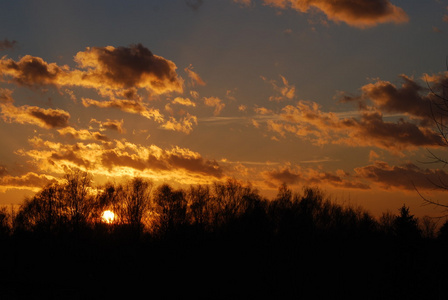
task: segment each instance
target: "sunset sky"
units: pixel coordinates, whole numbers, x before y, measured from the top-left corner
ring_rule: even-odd
[[[184,187],[190,184],[207,184],[232,178],[251,182],[264,196],[273,197],[282,181],[298,192],[304,186],[319,186],[338,202],[362,206],[377,215],[388,210],[395,213],[405,202],[417,216],[443,214],[440,209],[424,205],[415,188],[431,199],[443,201],[447,195],[434,190],[433,182],[448,181],[448,171],[440,164],[430,164],[429,151],[448,159],[448,154],[431,118],[429,86],[436,88],[448,80],[446,63],[448,52],[448,1],[360,0],[236,0],[56,1],[1,1],[0,6],[0,132],[2,139],[0,154],[0,205],[17,204],[47,184],[59,180],[67,168],[77,167],[91,172],[95,185],[136,176]]]

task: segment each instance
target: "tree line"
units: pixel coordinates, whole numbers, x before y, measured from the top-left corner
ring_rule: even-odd
[[[179,231],[202,232],[216,232],[253,230],[260,234],[280,235],[285,234],[301,235],[320,234],[337,234],[347,236],[368,236],[373,234],[405,239],[434,238],[448,239],[448,223],[443,224],[437,232],[437,222],[428,217],[416,218],[411,214],[409,208],[403,205],[397,213],[385,212],[378,219],[362,208],[336,204],[318,188],[305,187],[302,192],[294,192],[284,184],[279,187],[277,196],[273,199],[266,199],[252,186],[233,179],[208,185],[192,185],[185,189],[176,189],[166,183],[156,187],[152,181],[138,177],[130,179],[122,183],[109,182],[101,186],[93,186],[91,174],[78,170],[66,172],[63,181],[46,186],[34,196],[25,200],[17,211],[8,211],[8,207],[0,208],[0,232],[3,236],[19,232],[58,234],[108,228],[108,232],[123,231],[139,236],[146,234],[159,237]],[[114,213],[113,224],[105,224],[101,217],[107,209]]]
[[[444,224],[437,233],[432,218],[417,219],[404,204],[397,213],[387,212],[377,219],[362,208],[337,204],[319,188],[307,187],[300,191],[294,191],[284,184],[279,187],[277,195],[272,199],[264,198],[252,185],[232,179],[207,185],[191,185],[186,188],[174,188],[167,184],[156,185],[147,179],[136,177],[120,183],[111,182],[94,187],[90,174],[79,170],[67,172],[60,182],[45,187],[35,195],[25,200],[18,210],[9,211],[8,206],[0,209],[0,257],[5,258],[0,265],[0,299],[55,299],[64,298],[94,299],[112,297],[136,298],[147,292],[159,299],[174,299],[191,296],[197,299],[251,299],[256,298],[295,299],[304,298],[323,299],[443,299],[448,297],[448,259],[445,254],[448,249],[448,225]],[[113,222],[107,223],[100,217],[106,209],[116,214]]]

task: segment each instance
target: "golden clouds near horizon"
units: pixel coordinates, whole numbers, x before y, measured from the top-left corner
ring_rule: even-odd
[[[36,137],[30,140],[33,149],[28,150],[20,149],[18,154],[29,158],[35,166],[44,171],[52,173],[63,173],[66,168],[79,168],[90,172],[94,174],[112,177],[133,176],[140,176],[158,180],[175,180],[186,183],[209,182],[223,177],[223,171],[217,162],[203,158],[199,153],[178,146],[165,150],[155,145],[145,146],[122,140],[114,140],[99,143],[93,142],[88,143],[82,142],[70,144],[48,141]]]

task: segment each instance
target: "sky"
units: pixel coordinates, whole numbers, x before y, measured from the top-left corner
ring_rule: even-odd
[[[69,168],[78,168],[90,172],[96,185],[110,181],[117,182],[138,176],[180,187],[196,184],[208,184],[233,178],[250,183],[267,197],[274,197],[280,185],[285,182],[291,189],[299,191],[305,186],[318,186],[336,202],[363,207],[375,215],[388,211],[395,213],[405,203],[416,216],[440,216],[445,212],[434,206],[425,206],[421,196],[442,203],[447,194],[436,187],[448,181],[448,172],[442,163],[433,163],[433,154],[442,159],[448,156],[445,141],[436,128],[433,116],[441,111],[433,104],[438,98],[431,92],[439,92],[447,80],[448,34],[448,1],[360,0],[266,0],[30,1],[0,2],[0,133],[2,140],[0,151],[0,205],[18,204],[44,186],[58,181]]]

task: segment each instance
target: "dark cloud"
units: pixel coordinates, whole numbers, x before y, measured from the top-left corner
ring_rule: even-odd
[[[330,20],[337,22],[344,22],[349,25],[362,28],[367,27],[374,26],[380,23],[385,23],[389,22],[400,23],[407,22],[409,18],[405,12],[400,8],[394,5],[388,0],[308,0],[263,0],[264,3],[282,9],[291,8],[303,12],[308,12],[311,8],[316,8],[323,12]]]
[[[11,59],[6,59],[4,58],[0,59],[0,74],[4,76],[8,76],[12,77],[13,81],[20,85],[30,86],[41,85],[53,85],[58,84],[63,78],[67,76],[68,72],[67,68],[61,68],[54,63],[48,64],[42,58],[26,55],[17,62]]]
[[[125,47],[93,47],[77,53],[75,59],[79,68],[71,70],[68,66],[59,66],[55,63],[47,63],[41,58],[27,55],[16,61],[4,57],[0,59],[0,75],[10,78],[18,84],[27,86],[52,85],[62,87],[77,86],[96,89],[103,95],[130,93],[131,90],[135,94],[135,88],[143,88],[155,94],[160,94],[168,92],[183,92],[183,80],[176,75],[176,64],[160,56],[155,55],[148,49],[140,44]]]
[[[128,47],[91,47],[82,52],[78,52],[74,60],[78,62],[80,68],[87,70],[83,72],[83,80],[86,85],[91,85],[101,89],[101,84],[113,89],[122,88],[127,89],[136,87],[148,89],[158,94],[174,91],[181,92],[183,82],[177,75],[176,71],[177,67],[174,63],[162,57],[155,55],[147,48],[140,44],[136,44]]]
[[[68,126],[68,121],[70,117],[70,113],[60,110],[48,109],[44,109],[36,107],[28,107],[28,114],[31,116],[40,120],[49,128],[64,127]]]
[[[432,190],[436,188],[436,185],[448,184],[448,173],[439,169],[423,169],[411,163],[398,166],[392,166],[385,162],[375,162],[375,164],[354,169],[359,177],[364,178],[381,186],[382,188],[386,189],[415,190],[415,188],[421,190]]]
[[[6,104],[0,104],[1,112],[3,120],[7,122],[13,122],[21,124],[31,124],[36,125],[43,128],[50,128],[67,127],[70,116],[68,112],[58,109],[44,109],[39,107],[33,106],[22,106],[16,107],[11,103]]]
[[[345,140],[345,143],[353,146],[360,145],[367,145],[376,146],[380,148],[395,150],[402,150],[413,147],[427,146],[428,147],[435,147],[443,145],[442,137],[437,132],[425,127],[420,127],[413,123],[401,119],[396,122],[387,122],[383,120],[383,115],[377,112],[371,113],[363,113],[360,120],[354,118],[346,119],[341,121],[346,130],[350,130],[350,135],[353,140]]]
[[[431,147],[438,147],[442,145],[442,139],[439,134],[426,124],[423,126],[417,122],[401,118],[395,121],[386,121],[383,114],[373,107],[363,108],[359,111],[358,116],[352,117],[341,117],[334,113],[321,111],[320,107],[317,103],[308,101],[299,101],[296,106],[290,105],[284,107],[279,115],[273,115],[266,122],[268,130],[277,134],[284,139],[288,133],[294,135],[301,139],[307,140],[316,145],[323,145],[331,143],[336,144],[343,144],[358,147],[373,146],[389,150],[395,152],[422,146]]]
[[[198,9],[202,6],[204,1],[202,0],[186,0],[185,2],[187,6],[193,9],[193,10],[197,10]]]
[[[425,119],[431,118],[430,95],[428,95],[428,89],[423,87],[412,79],[404,75],[399,76],[403,81],[402,85],[398,87],[390,82],[378,80],[377,82],[364,85],[361,89],[362,95],[358,97],[344,97],[342,101],[362,101],[369,100],[373,102],[374,106],[384,113],[404,113],[414,117]],[[367,107],[368,103],[360,103],[360,108]]]
[[[301,179],[301,175],[293,173],[288,169],[285,169],[281,170],[277,170],[264,173],[268,180],[270,180],[274,181],[278,183],[283,183],[291,185],[297,184]]]
[[[12,49],[16,47],[17,43],[18,42],[14,40],[10,41],[9,40],[5,38],[3,41],[0,41],[0,51],[2,51]]]
[[[341,171],[335,173],[327,172],[323,172],[310,168],[301,170],[298,172],[291,171],[287,167],[282,170],[277,170],[266,172],[263,174],[270,186],[274,187],[275,185],[272,181],[278,184],[284,183],[290,185],[295,185],[299,183],[305,185],[310,185],[327,186],[327,185],[338,188],[361,189],[370,189],[369,185],[359,181],[359,179],[352,177],[348,173]]]

